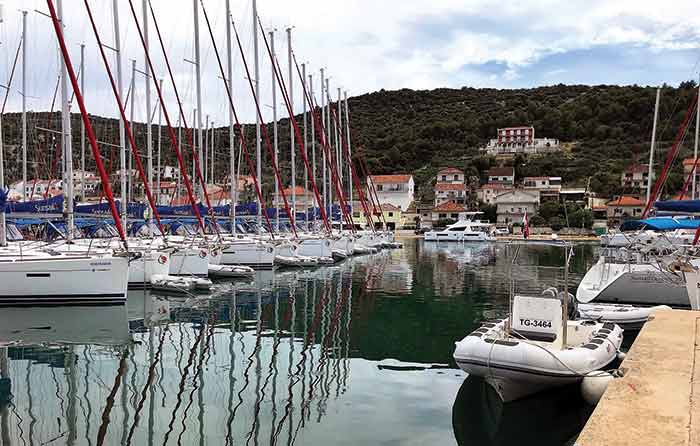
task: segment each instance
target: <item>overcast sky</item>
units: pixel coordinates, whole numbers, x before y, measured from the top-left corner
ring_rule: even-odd
[[[700,13],[697,0],[650,1],[646,0],[527,1],[455,0],[258,0],[258,12],[266,29],[277,28],[277,50],[286,75],[287,66],[285,27],[292,25],[293,47],[300,62],[308,61],[318,87],[318,68],[327,67],[332,91],[334,96],[340,86],[352,96],[381,89],[455,87],[482,87],[513,88],[555,84],[671,84],[697,77],[700,54]],[[6,84],[21,32],[21,9],[28,9],[27,94],[29,110],[47,110],[50,106],[58,70],[55,34],[49,20],[33,10],[48,11],[45,0],[1,0],[4,21],[0,26],[0,84]],[[189,115],[196,106],[193,65],[183,59],[194,59],[193,1],[189,0],[152,0],[183,101]],[[86,101],[90,113],[115,116],[117,111],[82,0],[65,0],[66,36],[76,68],[79,61],[79,43],[86,44]],[[204,19],[200,7],[200,33],[203,110],[219,125],[226,123],[228,105]],[[138,69],[143,69],[143,55],[127,0],[118,0],[123,52],[124,90],[131,80],[131,59],[136,59]],[[254,119],[254,106],[238,52],[234,45],[234,95],[240,116],[246,121]],[[253,63],[251,0],[231,0],[233,14],[252,71]],[[104,43],[114,45],[112,0],[90,0]],[[225,23],[224,0],[204,0],[220,51],[225,56]],[[271,76],[269,59],[260,40],[261,100],[266,121],[271,118]],[[136,120],[146,119],[144,77],[136,74]],[[151,47],[158,77],[166,77],[163,60],[151,22]],[[7,111],[19,111],[21,70],[17,71]],[[167,81],[165,91],[171,116],[177,117],[172,88]],[[296,112],[301,111],[301,93],[295,77]],[[141,21],[141,0],[133,1]],[[278,116],[287,115],[280,101]],[[108,50],[110,61],[114,67],[114,53]]]

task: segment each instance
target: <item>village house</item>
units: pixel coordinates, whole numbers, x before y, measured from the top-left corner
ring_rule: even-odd
[[[637,190],[646,188],[649,181],[649,168],[648,164],[634,164],[627,167],[621,175],[621,184],[624,188]],[[651,181],[653,182],[655,178],[654,172],[652,170],[652,176]],[[684,167],[685,169],[685,162]]]
[[[513,186],[515,177],[514,171],[514,167],[494,167],[489,169],[487,175],[489,184],[502,184],[506,185]]]
[[[684,178],[688,178],[692,171],[695,166],[695,177],[696,187],[700,186],[700,162],[699,160],[696,167],[696,162],[694,158],[687,158],[683,160],[683,166]]]
[[[496,196],[504,192],[512,190],[512,187],[504,184],[495,183],[491,183],[482,185],[476,192],[477,196],[477,200],[481,202],[486,204],[491,205],[495,204],[495,200]]]
[[[392,230],[403,229],[405,225],[415,225],[414,221],[407,221],[400,208],[388,203],[382,203],[381,208],[382,214],[376,213],[370,207],[369,211],[372,212],[372,218],[374,225],[377,229],[383,228],[384,223],[386,220],[387,229]],[[359,201],[353,203],[352,219],[354,224],[363,228],[368,228],[370,225]]]
[[[438,221],[448,219],[452,220],[457,221],[461,219],[465,219],[467,215],[467,211],[466,206],[451,202],[446,202],[434,207],[431,214],[433,225],[435,225]]]
[[[519,126],[515,127],[498,128],[496,138],[490,140],[486,147],[479,149],[493,155],[514,155],[519,153],[526,154],[543,153],[561,150],[558,139],[548,138],[535,138],[535,129],[531,126]]]
[[[460,184],[464,184],[465,180],[465,176],[464,172],[456,168],[450,167],[441,170],[437,173],[436,178],[436,183],[445,183]]]
[[[499,194],[495,199],[495,203],[497,207],[497,223],[506,224],[510,224],[516,222],[522,222],[525,213],[531,216],[536,214],[540,202],[538,194],[529,192],[522,190],[513,190]]]
[[[561,177],[523,177],[523,189],[528,192],[539,194],[540,202],[550,200],[558,200],[561,189],[562,189],[561,185],[562,181]]]
[[[450,167],[440,170],[436,177],[436,183],[434,189],[435,196],[434,201],[435,206],[445,202],[450,201],[462,204],[466,204],[467,188],[465,182],[465,173],[458,169]]]
[[[51,197],[63,194],[63,182],[59,179],[55,179],[53,180],[28,180],[26,184],[22,181],[17,181],[9,185],[10,192],[9,199],[12,200],[19,200],[23,198],[25,193],[29,200],[38,200],[42,199],[46,196]]]
[[[313,192],[308,190],[301,186],[296,186],[294,190],[295,200],[295,213],[304,212],[309,207],[317,207],[317,203]],[[284,193],[291,209],[292,203],[292,188],[289,187],[284,188]],[[284,208],[284,202],[280,193],[279,202],[279,207]]]
[[[393,205],[402,210],[407,209],[410,203],[414,201],[414,191],[415,183],[412,175],[404,174],[396,175],[372,175],[368,177],[368,186],[373,185],[376,191],[380,203],[388,203]]]
[[[616,226],[628,219],[640,219],[643,213],[645,205],[641,200],[631,196],[623,196],[610,201],[606,204],[607,208],[607,217],[609,226]]]

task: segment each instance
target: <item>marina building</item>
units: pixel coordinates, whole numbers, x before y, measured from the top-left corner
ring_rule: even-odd
[[[396,174],[392,175],[372,175],[368,177],[368,183],[372,184],[376,190],[380,203],[388,203],[399,208],[401,210],[405,210],[414,200],[414,193],[415,183],[412,175],[404,174]]]

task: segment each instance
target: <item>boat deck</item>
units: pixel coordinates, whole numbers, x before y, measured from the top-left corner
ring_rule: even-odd
[[[642,329],[622,364],[622,368],[627,370],[625,376],[612,382],[576,442],[577,446],[605,446],[688,445],[700,445],[700,311],[662,310],[655,312],[653,318]]]

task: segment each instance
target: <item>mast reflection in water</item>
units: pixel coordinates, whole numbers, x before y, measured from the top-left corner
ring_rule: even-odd
[[[507,262],[499,245],[428,246],[410,240],[403,250],[353,258],[338,266],[309,270],[261,271],[251,283],[223,282],[216,285],[211,295],[187,299],[158,296],[145,291],[131,291],[126,305],[92,307],[0,308],[0,438],[3,446],[52,444],[93,445],[373,444],[391,442],[417,444],[453,444],[460,436],[459,407],[483,410],[457,402],[464,399],[464,375],[452,362],[453,343],[484,319],[503,313],[507,307]],[[534,262],[557,264],[556,252],[537,251],[530,254]],[[576,251],[585,259],[594,257],[589,246]]]

